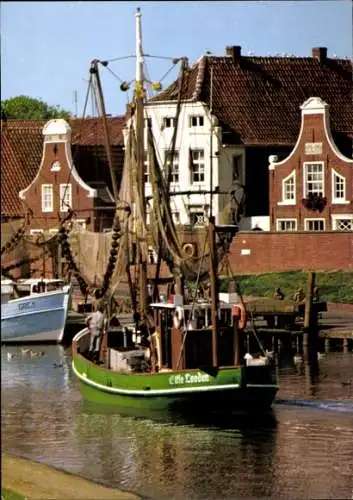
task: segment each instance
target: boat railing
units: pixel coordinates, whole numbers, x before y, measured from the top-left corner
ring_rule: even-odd
[[[72,341],[72,350],[73,354],[82,353],[86,352],[88,350],[89,346],[90,336],[89,329],[86,327],[75,335]]]

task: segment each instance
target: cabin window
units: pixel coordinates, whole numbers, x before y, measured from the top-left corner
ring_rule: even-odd
[[[53,228],[49,230],[49,232],[50,234],[54,234],[58,233],[58,229],[57,228]]]
[[[307,231],[324,231],[325,229],[325,219],[314,218],[312,219],[304,219],[304,229]]]
[[[277,219],[276,223],[277,227],[277,231],[296,231],[297,229],[297,223],[296,219]]]
[[[295,199],[296,184],[295,179],[295,172],[293,171],[292,173],[282,180],[282,202],[285,204],[292,204],[294,205],[296,200]]]
[[[71,207],[72,209],[72,185],[70,184],[60,184],[60,211],[63,212],[67,212]]]
[[[203,127],[204,125],[204,117],[200,115],[194,115],[189,117],[190,123],[189,121],[189,126],[192,127]]]
[[[39,235],[44,234],[44,231],[41,229],[30,229],[30,235]]]
[[[335,231],[353,231],[353,216],[351,215],[343,215],[339,214],[341,215],[333,215],[332,218],[332,229]]]
[[[52,212],[53,210],[53,185],[51,184],[42,184],[42,212]]]
[[[345,203],[346,201],[346,181],[345,177],[339,174],[334,170],[332,168],[332,203]]]
[[[324,196],[324,162],[304,162],[304,196],[307,197],[311,194],[314,194]]]
[[[190,154],[191,158],[190,157],[191,169],[191,183],[201,183],[205,181],[205,171],[204,154],[204,150],[198,149],[194,149],[196,150],[191,150]]]
[[[170,171],[171,175],[170,182],[176,184],[174,183],[179,183],[179,153],[178,151],[174,151],[173,160],[171,163],[172,156],[172,152],[170,151],[166,151],[165,154],[165,162],[168,170],[171,169]]]
[[[175,124],[175,118],[173,117],[163,117],[162,122],[162,128],[174,128]]]
[[[148,158],[148,153],[146,150],[144,153],[144,183],[150,183],[151,181],[150,172],[150,168]]]

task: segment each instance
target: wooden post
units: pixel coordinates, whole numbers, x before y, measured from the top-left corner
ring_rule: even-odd
[[[343,341],[343,351],[344,353],[348,353],[348,338],[344,338]]]
[[[318,341],[318,337],[317,312],[313,310],[313,301],[315,282],[316,273],[310,271],[308,278],[306,299],[305,303],[304,324],[304,336],[303,343],[307,342],[308,352],[308,356],[309,360],[313,367],[318,369],[318,360],[317,355]]]
[[[325,351],[327,354],[330,350],[330,340],[331,339],[327,338],[325,340]]]
[[[235,366],[239,366],[244,364],[243,342],[243,337],[242,332],[243,331],[238,328],[238,317],[237,317],[233,315],[233,348],[234,364]]]

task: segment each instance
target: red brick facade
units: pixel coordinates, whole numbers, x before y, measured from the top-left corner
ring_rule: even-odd
[[[58,228],[60,218],[64,217],[67,212],[67,205],[60,202],[64,196],[77,215],[78,219],[84,221],[87,229],[91,229],[94,210],[94,198],[96,194],[95,190],[83,182],[79,176],[72,162],[71,153],[71,130],[65,120],[50,120],[43,129],[44,141],[42,161],[36,176],[28,187],[20,192],[20,197],[23,202],[25,211],[30,207],[32,213],[29,230],[49,230]]]
[[[328,105],[319,98],[310,98],[302,106],[302,123],[297,143],[288,157],[279,162],[275,156],[270,156],[269,176],[270,224],[271,232],[239,232],[232,244],[230,254],[230,262],[234,273],[239,274],[287,271],[309,269],[318,271],[341,270],[353,270],[353,160],[344,156],[334,144],[330,131]]]
[[[329,122],[328,105],[319,98],[310,98],[302,105],[302,124],[297,143],[289,156],[279,163],[274,156],[270,157],[269,175],[270,199],[270,230],[275,231],[353,231],[353,160],[345,157],[337,148],[332,139]]]
[[[353,233],[335,232],[288,232],[284,233],[254,232],[239,232],[231,245],[229,258],[233,274],[246,274],[303,270],[323,271],[336,270],[348,270],[353,271]]]

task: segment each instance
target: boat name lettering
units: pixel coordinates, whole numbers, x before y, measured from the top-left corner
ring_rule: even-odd
[[[210,381],[210,378],[208,374],[204,374],[204,373],[199,372],[195,374],[186,373],[184,374],[171,375],[169,378],[169,385],[180,385],[185,384],[202,383],[206,383]]]
[[[34,307],[35,304],[33,300],[32,302],[26,302],[22,304],[18,304],[19,309],[20,311],[29,309],[33,307]]]

